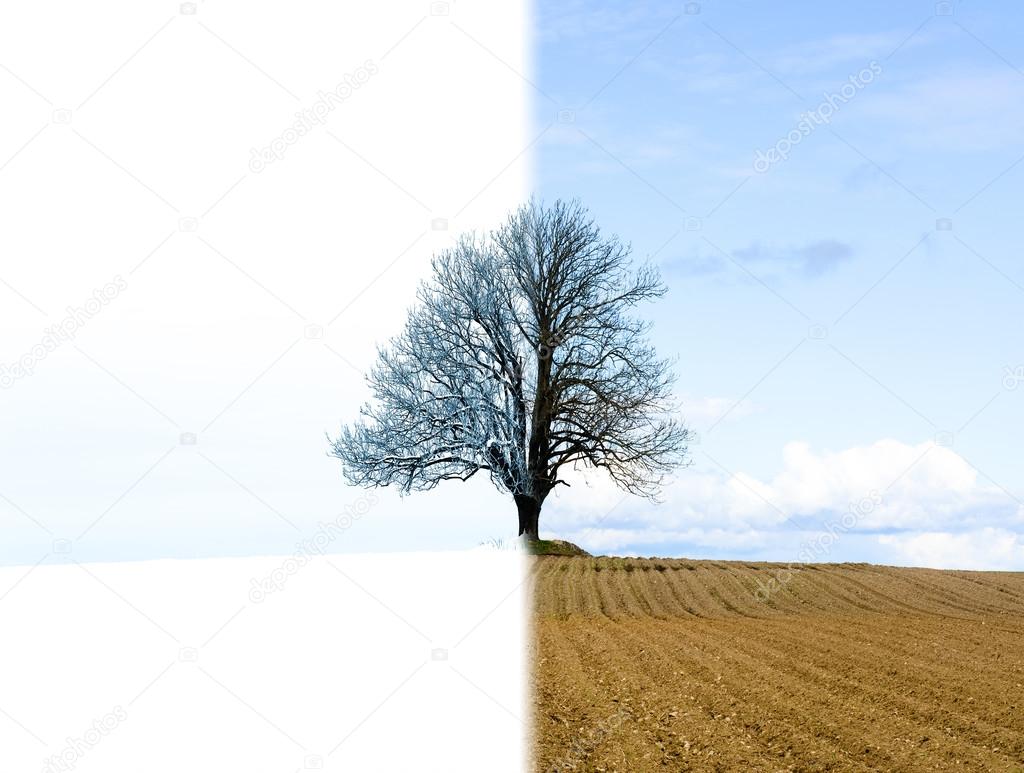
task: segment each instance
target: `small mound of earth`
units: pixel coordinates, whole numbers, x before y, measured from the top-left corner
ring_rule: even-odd
[[[580,547],[570,542],[563,540],[535,540],[526,543],[527,552],[532,555],[553,556],[588,556],[592,555]]]

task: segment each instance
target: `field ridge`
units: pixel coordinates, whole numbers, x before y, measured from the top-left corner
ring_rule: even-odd
[[[769,617],[820,612],[824,614],[910,614],[973,617],[1024,615],[1024,572],[1005,572],[911,568],[858,563],[810,564],[794,565],[762,562],[643,558],[545,556],[534,558],[533,572],[535,613],[542,616],[599,615],[610,617]],[[588,590],[566,592],[566,583]]]

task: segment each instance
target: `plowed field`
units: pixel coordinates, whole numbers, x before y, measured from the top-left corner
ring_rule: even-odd
[[[1024,574],[893,568],[860,564],[806,565],[788,575],[784,565],[679,560],[540,557],[533,559],[534,639],[534,770],[617,771],[1024,771]]]

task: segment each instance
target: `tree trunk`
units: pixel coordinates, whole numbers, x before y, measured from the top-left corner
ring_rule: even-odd
[[[525,536],[527,540],[535,541],[539,539],[538,525],[541,502],[529,496],[518,495],[514,497],[518,509],[519,527],[518,536]]]

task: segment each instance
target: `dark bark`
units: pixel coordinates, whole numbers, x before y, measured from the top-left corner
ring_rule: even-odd
[[[539,540],[538,526],[541,507],[541,502],[531,496],[518,495],[514,498],[518,509],[519,527],[518,536],[524,536],[529,540]]]

